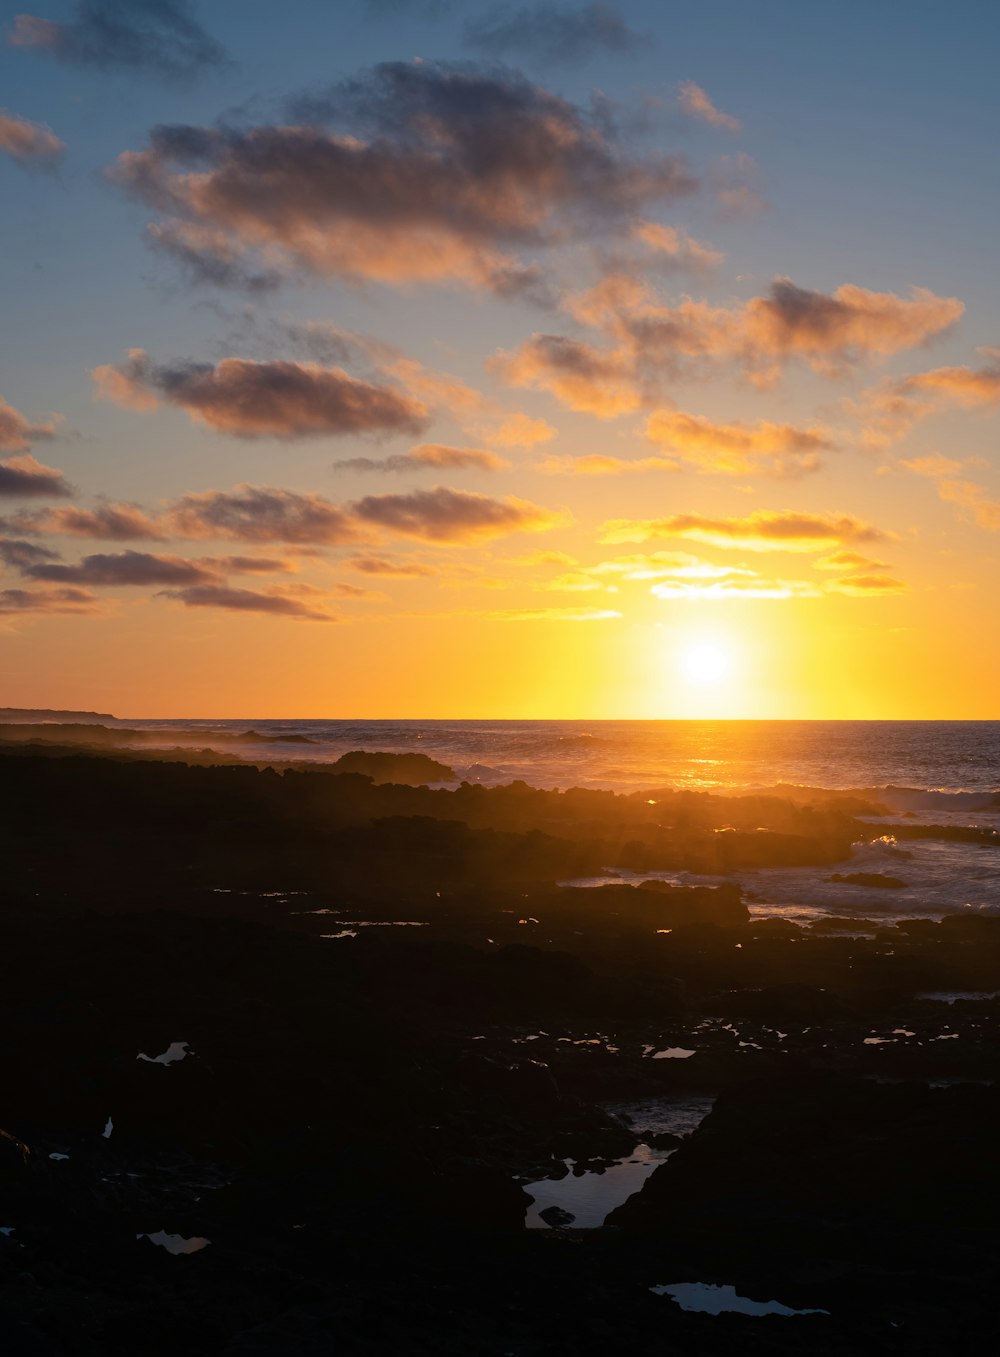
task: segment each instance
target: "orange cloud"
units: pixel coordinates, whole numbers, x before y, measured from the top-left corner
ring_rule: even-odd
[[[812,583],[801,581],[770,580],[733,578],[704,583],[676,580],[667,581],[655,584],[650,589],[651,594],[665,600],[709,601],[736,598],[751,600],[784,600],[796,598],[815,598],[821,596],[821,591]]]
[[[934,481],[941,500],[967,510],[976,524],[989,531],[1000,531],[1000,501],[991,498],[983,485],[957,476],[966,463],[936,455],[922,458],[901,461],[900,465],[911,472],[928,478]]]
[[[17,452],[26,452],[33,442],[52,438],[55,432],[56,417],[51,417],[49,422],[42,424],[33,424],[23,415],[0,396],[0,451]]]
[[[184,409],[194,421],[223,433],[246,438],[270,436],[280,438],[368,433],[419,432],[427,421],[427,407],[394,389],[353,378],[340,368],[286,361],[261,362],[230,357],[213,366],[195,363],[155,368],[142,350],[131,350],[125,365],[97,367],[93,373],[98,395],[130,408],[149,409],[155,405],[156,395]]]
[[[499,610],[487,614],[491,620],[519,622],[528,621],[544,621],[590,622],[621,619],[622,614],[616,610],[577,608],[543,608],[539,609]]]
[[[544,419],[531,417],[523,413],[517,412],[504,416],[499,423],[491,426],[480,426],[476,431],[482,439],[498,447],[515,448],[528,448],[551,441],[557,434],[556,429]]]
[[[827,587],[827,591],[855,597],[870,597],[889,594],[896,594],[906,591],[908,585],[892,577],[881,575],[857,575],[831,582]]]
[[[76,565],[54,564],[38,564],[27,567],[23,573],[43,581],[92,586],[150,586],[154,585],[191,586],[218,582],[218,572],[202,564],[173,555],[160,555],[127,550],[120,553],[87,555]]]
[[[791,425],[761,421],[754,425],[715,422],[707,418],[678,411],[656,411],[649,416],[645,429],[646,439],[673,453],[701,471],[713,474],[742,475],[761,474],[781,476],[796,475],[816,470],[820,465],[819,453],[833,446],[827,431],[820,428],[801,429]]]
[[[602,454],[590,454],[579,456],[550,456],[538,464],[538,470],[546,474],[565,474],[591,476],[605,476],[642,473],[653,471],[677,472],[683,468],[680,462],[661,457],[627,458]]]
[[[710,272],[722,263],[725,256],[710,246],[693,238],[682,230],[652,221],[641,221],[634,227],[633,236],[651,250],[658,263],[668,262],[675,267],[693,272]]]
[[[850,570],[871,571],[885,568],[885,562],[879,561],[860,554],[848,551],[838,551],[823,557],[813,563],[815,568],[827,570]]]
[[[717,108],[703,88],[691,80],[680,83],[677,101],[680,108],[688,115],[706,122],[713,126],[735,133],[742,131],[742,125],[739,120]]]
[[[592,414],[605,419],[631,412],[639,406],[642,398],[637,390],[633,360],[627,354],[610,350],[602,350],[576,340],[549,334],[535,334],[514,352],[498,355],[491,365],[513,385],[549,391],[567,408]]]
[[[886,534],[870,524],[848,515],[837,516],[761,510],[741,518],[712,518],[697,514],[682,514],[660,519],[634,520],[609,520],[600,529],[600,540],[606,543],[639,542],[668,538],[687,538],[720,547],[765,551],[810,552],[828,550],[846,543],[883,540]]]
[[[564,299],[565,308],[580,322],[603,329],[613,343],[603,348],[580,340],[549,334],[535,334],[514,351],[498,354],[492,364],[511,384],[548,391],[567,407],[609,418],[651,404],[667,379],[701,374],[729,364],[738,367],[750,381],[763,386],[775,382],[790,361],[800,360],[827,377],[839,376],[852,364],[879,359],[920,344],[950,328],[963,313],[963,303],[916,288],[909,299],[846,284],[829,294],[804,289],[784,278],[775,279],[767,294],[733,307],[719,307],[687,297],[674,306],[660,304],[638,277],[616,272],[593,287]]]
[[[6,152],[21,165],[51,167],[59,158],[65,148],[63,143],[48,127],[0,110],[0,151]]]

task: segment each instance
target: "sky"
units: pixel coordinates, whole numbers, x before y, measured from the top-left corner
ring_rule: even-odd
[[[127,717],[996,719],[1000,537],[1000,271],[996,267],[997,8],[991,3],[764,0],[523,0],[492,6],[469,0],[37,0],[38,11],[5,6],[0,33],[0,705],[96,709]]]

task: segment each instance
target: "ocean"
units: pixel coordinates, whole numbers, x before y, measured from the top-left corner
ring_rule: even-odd
[[[961,911],[1000,912],[1000,721],[758,721],[247,720],[165,721],[152,719],[118,722],[133,729],[164,731],[164,745],[179,732],[198,732],[205,745],[257,760],[328,762],[351,750],[419,751],[450,767],[461,780],[497,786],[519,779],[542,788],[588,787],[627,792],[672,788],[720,792],[775,788],[778,784],[829,789],[879,790],[878,800],[892,813],[870,820],[884,829],[876,842],[857,844],[846,870],[877,873],[904,879],[905,886],[892,891],[830,881],[831,869],[771,868],[734,873],[754,914],[809,918],[829,914],[880,918],[937,917]],[[974,825],[994,832],[996,843],[966,843],[934,838],[897,842],[892,828],[904,824]],[[686,873],[646,873],[682,884],[712,884],[722,879]],[[619,871],[581,884],[633,878]],[[243,742],[238,737],[251,730],[257,738]]]

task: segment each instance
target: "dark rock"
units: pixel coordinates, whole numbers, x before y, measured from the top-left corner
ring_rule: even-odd
[[[539,1218],[545,1221],[552,1228],[557,1229],[570,1227],[575,1219],[575,1215],[556,1205],[552,1205],[539,1212]]]

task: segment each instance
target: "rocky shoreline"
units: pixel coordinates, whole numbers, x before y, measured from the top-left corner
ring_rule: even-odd
[[[785,920],[752,918],[736,884],[694,890],[653,883],[585,890],[556,884],[614,861],[666,869],[692,862],[810,861],[847,871],[864,810],[843,800],[820,804],[703,796],[635,798],[511,789],[434,791],[327,771],[282,773],[9,748],[0,756],[6,889],[0,1006],[7,1040],[0,1109],[0,1345],[9,1354],[476,1354],[956,1352],[979,1351],[997,1326],[992,1286],[1000,1261],[997,1075],[1000,1039],[1000,918]],[[599,1230],[553,1213],[549,1228],[525,1229],[526,1183],[609,1172],[655,1136],[663,1159]],[[697,1313],[653,1288],[704,1282],[810,1314]],[[613,1109],[627,1105],[666,1112],[695,1100],[710,1113],[679,1135]]]

